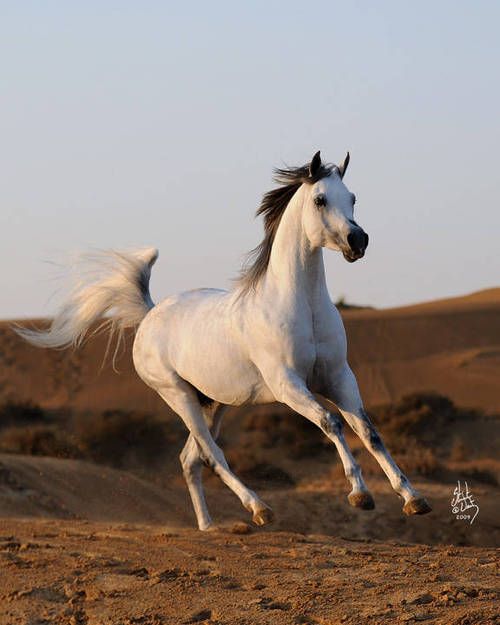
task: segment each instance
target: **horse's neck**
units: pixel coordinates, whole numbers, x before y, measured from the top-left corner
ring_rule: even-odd
[[[326,284],[322,248],[312,248],[304,230],[302,220],[302,209],[304,198],[304,191],[302,187],[294,196],[287,207],[280,222],[272,248],[269,265],[265,281],[266,287],[283,294],[284,298],[308,299],[312,305],[317,302],[322,290],[326,288]]]

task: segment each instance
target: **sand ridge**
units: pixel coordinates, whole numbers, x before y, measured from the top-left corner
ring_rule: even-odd
[[[498,374],[500,367],[500,288],[483,291],[467,296],[401,308],[382,310],[347,310],[342,312],[348,337],[349,361],[358,378],[365,404],[369,406],[396,400],[411,392],[437,389],[460,405],[481,408],[491,413],[500,412],[500,393],[498,389]],[[82,349],[74,351],[39,350],[24,343],[12,332],[9,322],[0,322],[0,401],[33,401],[45,407],[67,407],[79,410],[108,409],[142,409],[150,411],[165,411],[164,403],[139,380],[133,369],[130,351],[132,341],[130,336],[125,351],[118,361],[119,375],[115,374],[109,362],[102,368],[106,342],[106,336],[93,337]]]

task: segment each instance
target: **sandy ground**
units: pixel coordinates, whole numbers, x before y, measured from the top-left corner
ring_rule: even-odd
[[[498,518],[498,487],[481,485],[473,492],[481,512],[473,525],[453,518],[450,508],[451,486],[439,483],[419,480],[415,485],[429,498],[435,510],[425,517],[404,517],[399,501],[382,478],[368,479],[378,507],[373,511],[359,511],[347,506],[345,480],[318,477],[294,487],[258,491],[274,509],[277,521],[266,528],[255,528],[235,497],[208,477],[207,497],[218,528],[204,533],[194,530],[194,518],[181,478],[173,476],[169,487],[160,487],[123,471],[79,461],[0,454],[0,506],[4,516],[0,520],[0,625],[144,625],[200,623],[215,625],[412,623],[419,622],[473,625],[498,623],[498,550],[493,549],[500,541]]]
[[[157,625],[161,624],[202,623],[214,625],[301,624],[426,623],[466,625],[498,623],[498,586],[495,580],[498,562],[494,550],[486,548],[461,548],[385,543],[368,539],[361,542],[321,535],[258,531],[246,535],[247,526],[241,523],[226,530],[201,534],[193,530],[172,530],[156,526],[33,519],[0,521],[0,559],[2,582],[0,593],[0,623],[5,624]]]
[[[384,311],[345,311],[351,363],[358,376],[367,406],[395,400],[411,391],[436,390],[462,405],[483,410],[447,421],[441,417],[417,431],[419,446],[413,456],[400,449],[413,481],[432,504],[433,512],[423,517],[404,517],[399,502],[379,469],[352,434],[347,437],[376,501],[376,509],[367,513],[353,509],[346,503],[347,485],[335,453],[310,437],[313,455],[298,455],[300,436],[309,436],[287,412],[278,442],[270,436],[280,414],[275,406],[230,416],[224,424],[221,443],[237,473],[249,468],[250,481],[260,463],[269,463],[290,479],[282,483],[276,477],[248,482],[276,512],[274,525],[256,529],[234,496],[212,475],[206,474],[207,499],[219,529],[198,533],[177,458],[183,440],[174,438],[163,459],[143,470],[136,464],[124,470],[80,460],[0,453],[0,625],[171,625],[197,622],[207,625],[417,623],[476,625],[500,623],[498,594],[498,548],[500,544],[499,459],[500,288],[465,297]],[[177,420],[134,375],[128,353],[120,360],[120,376],[108,367],[99,372],[105,340],[97,339],[78,352],[37,351],[20,342],[6,323],[0,325],[0,404],[29,400],[62,416],[58,427],[70,426],[64,414],[94,415],[93,428],[102,410],[120,408]],[[452,516],[450,504],[458,476],[467,478],[480,511],[473,525]],[[417,468],[425,454],[438,463],[436,471],[420,473]]]
[[[296,485],[287,487],[275,482],[250,483],[262,498],[274,510],[275,518],[268,531],[292,531],[298,534],[323,534],[357,540],[371,539],[439,545],[494,547],[500,545],[499,486],[474,481],[471,485],[472,495],[481,510],[473,525],[452,516],[450,503],[456,483],[412,477],[415,487],[427,497],[433,508],[433,513],[420,517],[407,517],[401,512],[402,505],[380,470],[365,478],[375,500],[376,508],[372,511],[360,511],[347,504],[348,485],[338,464],[316,466],[316,473],[299,481]],[[125,471],[82,461],[0,454],[0,508],[3,518],[47,518],[78,521],[144,523],[180,528],[196,528],[195,518],[179,466],[171,466],[161,482],[156,484]],[[208,504],[215,522],[226,525],[236,522],[250,522],[250,516],[237,499],[216,477],[206,470],[204,476]]]

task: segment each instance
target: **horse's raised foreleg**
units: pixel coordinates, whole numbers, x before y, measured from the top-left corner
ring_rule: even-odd
[[[403,511],[407,514],[424,514],[431,511],[429,504],[418,493],[412,486],[408,479],[399,468],[387,450],[377,431],[363,407],[356,379],[350,368],[347,364],[339,374],[330,381],[327,397],[336,405],[349,425],[360,438],[365,446],[375,458],[387,476],[393,488],[404,500]]]
[[[365,510],[374,509],[374,502],[364,482],[361,471],[348,446],[343,435],[341,419],[335,414],[328,411],[318,402],[305,383],[293,370],[285,370],[278,368],[270,371],[269,375],[265,376],[266,382],[278,401],[286,404],[295,411],[308,419],[320,428],[331,441],[335,444],[344,468],[345,475],[349,482],[352,490],[348,496],[348,500],[351,505]]]
[[[210,516],[206,502],[203,488],[202,477],[203,461],[201,457],[200,450],[193,436],[190,434],[180,456],[184,477],[188,487],[198,524],[200,530],[207,530],[213,524]],[[225,406],[219,404],[209,407],[203,408],[204,417],[211,429],[212,436],[215,441],[218,435]]]
[[[272,513],[270,508],[260,500],[254,492],[246,487],[235,475],[230,469],[222,451],[216,444],[204,417],[201,405],[192,386],[173,373],[168,385],[164,383],[157,391],[164,400],[183,420],[199,449],[203,462],[208,465],[229,488],[238,496],[244,507],[252,513],[254,524],[263,525],[272,521]]]

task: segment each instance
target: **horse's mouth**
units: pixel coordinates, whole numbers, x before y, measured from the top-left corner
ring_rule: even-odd
[[[363,251],[357,252],[355,253],[350,250],[348,251],[343,251],[343,255],[345,259],[346,260],[350,263],[354,263],[355,262],[363,257],[365,252]]]

